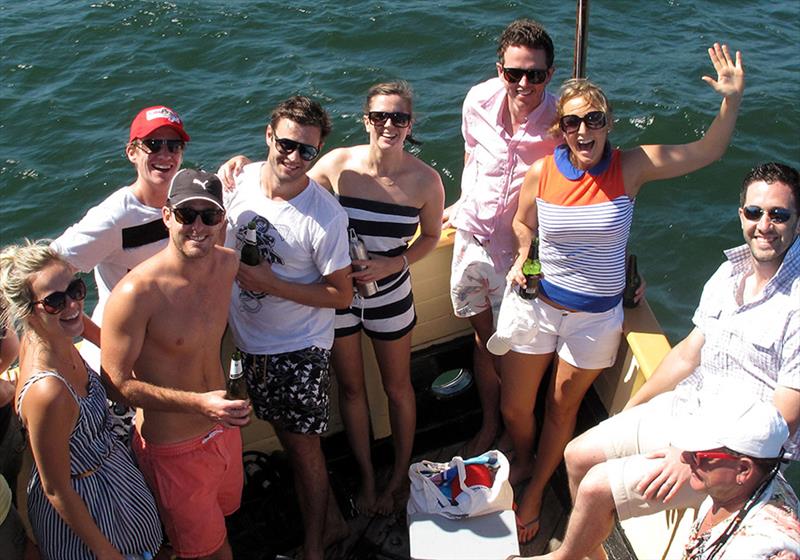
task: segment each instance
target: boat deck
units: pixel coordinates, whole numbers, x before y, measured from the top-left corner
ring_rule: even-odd
[[[358,482],[354,463],[343,433],[323,438],[323,447],[327,458],[332,485],[342,512],[348,519],[349,537],[326,551],[326,560],[406,560],[410,558],[408,531],[404,507],[391,516],[357,514],[353,505],[352,497]],[[240,535],[231,530],[231,539],[236,559],[269,560],[277,553],[293,558],[300,558],[300,519],[293,492],[278,492],[270,503],[262,503],[256,519],[238,520],[239,524],[252,525]],[[435,424],[417,431],[413,461],[424,459],[446,461],[457,455],[467,439],[477,431],[480,419],[478,410],[473,408],[444,424]],[[554,476],[546,492],[540,531],[531,542],[521,546],[521,554],[526,556],[540,554],[549,551],[554,539],[561,540],[566,527],[570,505],[565,471],[562,465]],[[390,474],[392,451],[389,438],[373,443],[373,460],[378,470],[378,484],[385,483]],[[599,399],[591,390],[582,406],[578,421],[578,432],[586,429],[598,421],[598,414],[603,414]],[[605,544],[609,557],[619,560],[632,558],[629,545],[618,529]],[[287,486],[291,486],[291,476],[288,464],[284,464],[282,477]],[[516,495],[522,488],[515,488]]]

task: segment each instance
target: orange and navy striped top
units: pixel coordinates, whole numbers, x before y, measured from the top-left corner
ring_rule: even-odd
[[[584,171],[573,166],[569,159],[569,148],[564,145],[557,147],[553,155],[545,157],[536,197],[540,243],[540,258],[544,276],[539,288],[547,298],[563,306],[580,311],[600,312],[612,309],[620,302],[625,283],[625,253],[633,215],[634,201],[625,193],[620,156],[622,152],[607,145],[602,160],[595,167]]]

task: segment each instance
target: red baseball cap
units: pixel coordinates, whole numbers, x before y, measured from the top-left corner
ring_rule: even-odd
[[[152,106],[141,110],[132,121],[130,129],[130,136],[129,141],[139,138],[145,138],[158,128],[166,126],[173,129],[180,135],[183,140],[188,142],[190,138],[183,127],[183,122],[176,112],[169,108],[164,106]]]

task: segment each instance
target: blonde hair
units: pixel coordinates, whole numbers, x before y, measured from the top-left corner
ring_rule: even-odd
[[[23,244],[6,246],[0,253],[0,309],[0,324],[9,326],[18,330],[21,324],[30,314],[32,310],[33,296],[30,279],[31,275],[38,272],[51,263],[56,262],[67,263],[60,255],[49,246],[50,240],[32,241],[26,238]]]
[[[561,133],[559,126],[559,121],[564,115],[564,105],[569,101],[580,96],[589,104],[596,107],[606,113],[606,121],[610,127],[613,122],[613,114],[611,105],[601,88],[587,79],[569,79],[563,83],[560,89],[556,118],[549,131],[553,135],[558,137]]]

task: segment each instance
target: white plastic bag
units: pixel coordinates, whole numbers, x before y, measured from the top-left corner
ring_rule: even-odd
[[[467,463],[487,464],[494,472],[494,479],[490,488],[478,485],[470,487],[466,483],[465,460],[458,456],[446,463],[438,463],[424,460],[410,465],[409,472],[411,484],[407,511],[408,515],[419,513],[439,514],[452,519],[459,519],[478,516],[494,512],[513,509],[513,491],[508,480],[509,464],[504,454],[496,450],[491,450],[480,456],[467,460]],[[436,482],[449,468],[455,468],[460,492],[455,499],[450,499]]]

